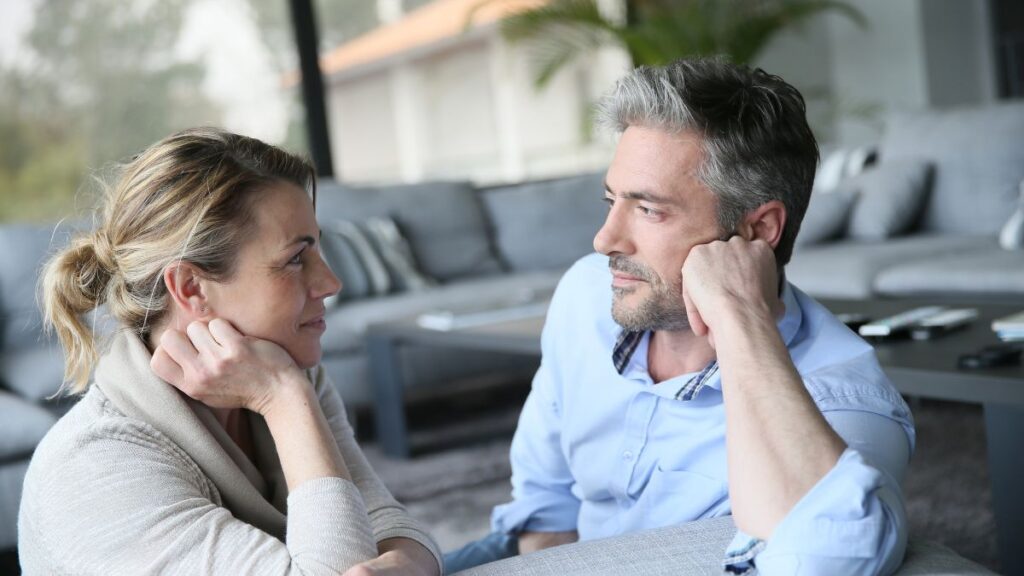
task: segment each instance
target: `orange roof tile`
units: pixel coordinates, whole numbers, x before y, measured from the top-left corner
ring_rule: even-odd
[[[492,23],[514,13],[545,4],[548,0],[496,0],[489,2],[478,0],[436,0],[411,12],[395,22],[377,28],[344,44],[320,57],[321,70],[327,75],[421,47],[460,34],[466,29],[467,17],[474,7],[482,5],[473,16],[471,27],[476,27]]]

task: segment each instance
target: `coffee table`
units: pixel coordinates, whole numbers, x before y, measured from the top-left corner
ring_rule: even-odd
[[[1019,366],[967,371],[955,367],[959,355],[999,341],[989,327],[992,320],[1019,311],[1021,306],[979,304],[979,319],[965,329],[927,341],[900,340],[875,343],[876,353],[887,375],[902,393],[912,396],[983,404],[993,501],[1001,563],[1007,574],[1024,574],[1024,565],[1011,558],[1014,547],[1024,543],[1024,494],[1017,488],[1024,485],[1024,367]],[[414,318],[369,327],[367,337],[371,375],[374,392],[378,440],[385,454],[405,459],[410,454],[403,400],[403,376],[399,371],[398,350],[404,346],[426,345],[514,353],[539,356],[543,318],[537,317],[449,331],[437,331],[419,327]],[[834,313],[855,312],[874,318],[886,316],[921,305],[937,303],[925,300],[861,301],[821,300]]]

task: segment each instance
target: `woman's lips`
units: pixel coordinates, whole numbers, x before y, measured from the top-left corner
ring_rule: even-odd
[[[326,323],[324,317],[321,315],[307,322],[300,324],[300,328],[305,328],[323,331],[326,329]]]

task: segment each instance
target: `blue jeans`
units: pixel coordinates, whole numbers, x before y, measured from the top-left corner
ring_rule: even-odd
[[[518,538],[514,535],[494,532],[481,539],[470,542],[461,548],[444,554],[445,574],[451,574],[480,565],[518,555]]]

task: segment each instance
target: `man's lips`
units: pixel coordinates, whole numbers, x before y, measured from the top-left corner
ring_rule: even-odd
[[[642,278],[623,273],[612,271],[613,279],[612,285],[622,287],[641,282],[645,282],[646,281]]]

